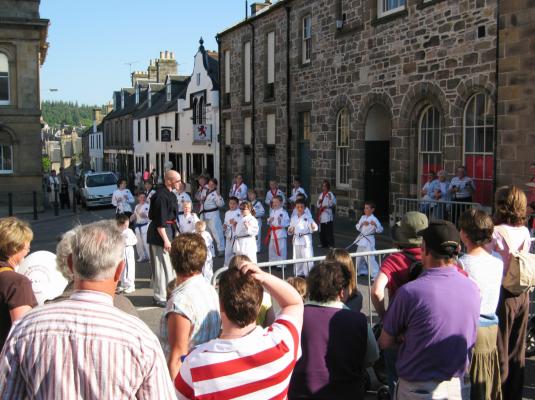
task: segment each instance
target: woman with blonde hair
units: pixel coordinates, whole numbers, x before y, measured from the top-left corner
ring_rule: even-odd
[[[510,400],[521,399],[523,390],[525,359],[526,335],[529,310],[529,293],[525,292],[519,295],[515,295],[504,288],[502,283],[497,312],[499,322],[498,339],[498,349],[503,398]],[[525,225],[526,221],[527,198],[524,192],[515,186],[498,188],[495,196],[494,231],[492,241],[488,249],[498,252],[503,260],[503,277],[507,275],[511,253],[518,250],[528,251],[530,243],[530,234]]]
[[[348,271],[350,275],[350,279],[348,289],[348,297],[345,303],[347,307],[354,311],[361,311],[363,299],[362,294],[358,291],[357,286],[355,267],[352,259],[348,251],[344,249],[339,249],[330,249],[326,256],[326,260],[331,261],[337,261]]]
[[[8,335],[12,325],[16,321],[20,319],[37,304],[30,280],[27,277],[16,272],[16,270],[30,251],[30,243],[33,238],[33,233],[28,223],[14,217],[0,218],[0,351]]]

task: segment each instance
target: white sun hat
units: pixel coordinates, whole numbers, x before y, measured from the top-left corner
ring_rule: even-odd
[[[57,268],[56,263],[56,258],[55,254],[47,251],[39,251],[29,254],[17,269],[17,272],[24,275],[29,278],[32,283],[32,288],[39,305],[43,305],[46,300],[51,300],[61,295],[64,291],[68,283],[66,279]]]

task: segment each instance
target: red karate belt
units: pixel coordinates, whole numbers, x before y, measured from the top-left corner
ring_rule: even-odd
[[[274,239],[277,256],[281,256],[278,240],[276,233],[277,230],[281,230],[283,228],[280,226],[270,226],[268,230],[267,235],[264,241],[264,245],[268,246],[271,235],[273,232],[273,237]]]
[[[320,224],[321,214],[327,209],[331,207],[325,207],[323,206],[323,202],[325,198],[328,194],[328,192],[324,192],[323,191],[321,201],[320,199],[319,203],[321,206],[318,211],[316,216],[317,220],[317,223]]]

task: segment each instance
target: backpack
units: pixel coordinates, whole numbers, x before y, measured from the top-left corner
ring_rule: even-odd
[[[507,272],[502,281],[502,286],[511,293],[516,296],[526,292],[535,286],[535,254],[530,254],[529,252],[530,242],[524,243],[522,250],[513,250],[510,244],[510,238],[506,229],[497,225],[495,229],[502,237],[509,249],[510,255],[510,259]]]
[[[420,276],[423,271],[423,264],[421,260],[417,260],[411,253],[404,251],[402,251],[402,253],[405,257],[409,259],[411,263],[409,267],[409,281],[412,281],[416,279]]]

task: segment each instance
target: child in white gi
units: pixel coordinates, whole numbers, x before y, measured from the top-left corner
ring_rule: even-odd
[[[215,251],[214,242],[212,237],[209,232],[206,231],[206,222],[198,220],[195,224],[195,232],[203,237],[207,248],[207,257],[204,265],[202,271],[203,276],[210,282],[213,276],[213,259],[215,256]]]
[[[266,193],[265,199],[265,203],[268,207],[272,208],[272,200],[277,196],[281,197],[282,201],[282,204],[283,208],[286,204],[286,201],[284,193],[279,189],[278,184],[276,181],[272,180],[269,183],[269,188],[267,192]]]
[[[119,188],[115,190],[112,196],[112,205],[116,207],[116,214],[125,214],[129,216],[132,214],[132,204],[135,200],[130,190],[126,188],[127,184],[126,179],[119,179],[117,186]]]
[[[257,253],[261,252],[261,245],[262,239],[261,241],[262,218],[265,214],[265,209],[261,202],[257,199],[257,195],[255,189],[248,189],[248,199],[251,203],[255,212],[255,216],[257,220],[258,224],[258,233],[256,238],[257,248]]]
[[[146,200],[146,196],[143,192],[138,194],[138,202],[130,219],[133,224],[134,231],[137,239],[136,248],[138,256],[137,262],[144,262],[149,260],[150,251],[147,241],[147,233],[148,225],[150,222],[148,215],[150,204]]]
[[[180,188],[178,191],[174,191],[174,193],[177,199],[178,209],[178,213],[179,215],[183,214],[183,205],[186,201],[191,203],[191,198],[187,192],[186,191],[186,186],[184,182],[180,182]]]
[[[207,229],[212,235],[216,242],[218,251],[221,254],[225,249],[225,245],[224,232],[220,217],[219,208],[224,206],[224,200],[217,190],[218,182],[216,178],[211,178],[208,182],[208,190],[201,206],[201,212],[200,210],[201,217],[206,223]]]
[[[312,233],[318,230],[318,227],[311,216],[307,215],[305,211],[305,204],[304,200],[298,199],[295,203],[295,208],[296,214],[291,219],[288,233],[293,236],[293,259],[310,258],[314,256],[312,241]],[[295,264],[295,276],[303,276],[307,277],[313,266],[313,262]]]
[[[241,217],[238,221],[234,220],[235,234],[233,241],[233,251],[234,255],[243,255],[249,257],[252,263],[256,264],[257,260],[256,253],[257,248],[256,241],[256,236],[259,233],[258,224],[252,204],[248,201],[242,201],[239,207],[241,213]]]
[[[228,202],[229,210],[225,214],[223,229],[225,233],[225,237],[226,241],[225,250],[224,266],[228,266],[231,260],[234,255],[233,248],[233,241],[235,233],[235,227],[237,223],[241,218],[241,214],[238,208],[239,202],[238,198],[234,197],[230,197]]]
[[[238,174],[235,178],[235,182],[232,187],[229,193],[229,198],[231,197],[235,197],[237,198],[239,202],[243,201],[247,199],[247,193],[248,189],[246,184],[243,182],[243,178],[242,175]]]
[[[295,204],[298,198],[298,195],[303,195],[306,201],[307,195],[305,191],[301,186],[301,182],[299,178],[295,177],[293,183],[292,194],[289,198],[290,203],[293,205]]]
[[[196,224],[199,220],[198,216],[194,213],[192,213],[192,201],[185,201],[182,203],[183,207],[183,214],[179,215],[177,219],[177,224],[178,230],[180,234],[185,233],[190,233],[196,231]]]
[[[305,208],[304,213],[311,218],[313,218],[310,210],[306,205],[306,196],[300,193],[296,196],[296,200],[294,202],[294,206],[295,204],[296,202],[300,200],[304,202],[302,203],[305,204]],[[297,211],[296,211],[295,207],[293,207],[293,208],[290,219],[297,215]]]
[[[358,245],[357,252],[362,252],[375,251],[375,233],[383,233],[383,228],[380,222],[373,214],[375,210],[375,204],[370,201],[366,201],[364,209],[364,214],[356,225],[356,228],[360,233],[355,242]],[[357,272],[359,276],[368,275],[368,267],[370,270],[372,279],[375,279],[379,271],[379,267],[375,256],[371,256],[367,257],[356,257]]]
[[[137,243],[137,239],[133,231],[129,227],[129,217],[123,214],[117,214],[116,220],[118,228],[122,231],[122,235],[124,240],[125,248],[124,259],[125,257],[125,266],[121,275],[119,292],[130,293],[135,292],[135,260],[134,247]]]
[[[279,196],[275,196],[272,201],[272,207],[270,211],[268,222],[269,226],[268,233],[265,244],[269,243],[269,261],[286,260],[287,258],[287,233],[286,229],[289,225],[290,221],[288,214],[282,207],[283,199]],[[278,266],[278,268],[282,268],[284,266]]]

